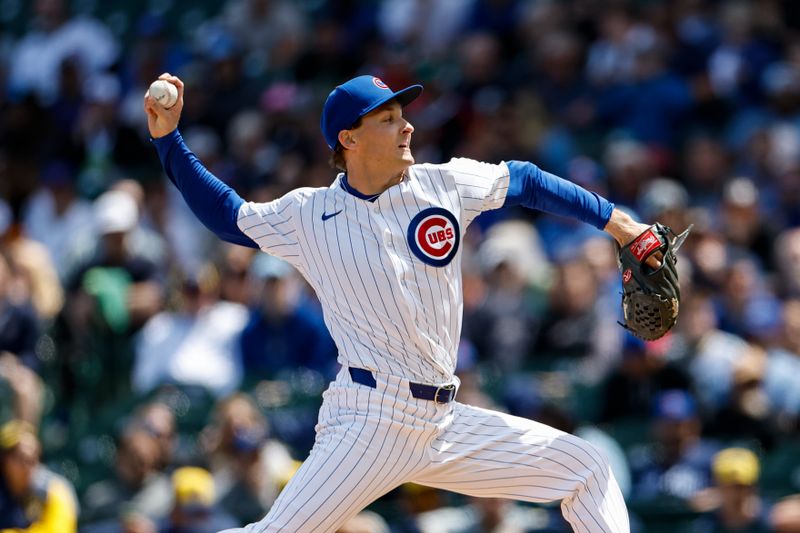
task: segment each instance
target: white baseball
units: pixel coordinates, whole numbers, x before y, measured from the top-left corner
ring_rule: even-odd
[[[177,102],[178,94],[176,86],[164,80],[156,80],[149,86],[149,94],[163,107],[167,109],[171,108]]]

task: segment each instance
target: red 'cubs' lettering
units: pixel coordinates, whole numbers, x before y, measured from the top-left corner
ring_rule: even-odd
[[[446,256],[453,248],[452,240],[455,235],[452,225],[446,218],[434,215],[424,220],[420,225],[417,231],[417,237],[420,248],[429,256],[438,258]]]
[[[451,227],[447,227],[446,229],[433,232],[428,235],[428,239],[430,243],[434,244],[448,240],[451,240],[454,236],[453,230]]]
[[[428,235],[428,239],[431,244],[435,244],[447,240],[444,230],[440,230],[433,232]]]

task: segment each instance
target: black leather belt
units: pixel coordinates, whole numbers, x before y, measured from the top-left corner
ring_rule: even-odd
[[[432,401],[436,403],[446,404],[454,400],[456,395],[456,389],[455,385],[451,384],[438,387],[419,383],[409,382],[409,388],[412,396],[418,399],[422,399]],[[376,381],[371,371],[365,369],[353,367],[348,367],[352,381],[372,388],[376,388]]]

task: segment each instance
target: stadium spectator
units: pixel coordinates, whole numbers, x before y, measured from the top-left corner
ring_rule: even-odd
[[[677,75],[668,68],[668,49],[666,43],[651,29],[649,34],[643,34],[633,51],[632,79],[621,80],[604,90],[598,97],[597,106],[598,118],[613,128],[618,128],[651,148],[662,153],[667,160],[672,159],[678,137],[677,133],[685,126],[688,115],[695,103],[695,97],[691,85],[683,78]]]
[[[717,299],[716,306],[720,329],[755,342],[776,336],[779,329],[779,321],[780,305],[770,289],[763,271],[754,258],[749,256],[739,257],[731,255],[723,285]]]
[[[706,428],[707,435],[723,441],[753,442],[753,446],[768,452],[775,446],[778,436],[777,417],[771,405],[764,383],[765,374],[768,363],[768,354],[761,348],[752,344],[745,353],[734,365],[731,390],[726,402],[719,411],[710,414]]]
[[[777,282],[783,297],[786,298],[795,298],[800,297],[800,228],[796,227],[792,228],[787,228],[778,235],[773,243],[774,259],[778,276]]]
[[[49,533],[72,533],[77,531],[78,507],[74,492],[68,481],[48,469],[40,463],[41,446],[30,424],[17,420],[11,420],[0,427],[0,529],[7,530]]]
[[[82,75],[86,77],[111,66],[119,55],[119,44],[106,26],[91,18],[80,16],[70,17],[69,6],[64,0],[36,0],[34,3],[33,26],[15,46],[11,56],[8,80],[9,88],[16,93],[34,92],[43,102],[50,103],[57,97],[60,88],[53,81],[59,79],[58,72],[63,60],[73,56],[77,58],[83,70]]]
[[[243,40],[242,45],[247,52],[248,59],[259,66],[260,70],[252,74],[262,75],[269,71],[281,71],[288,68],[296,62],[308,34],[308,23],[307,16],[297,4],[284,0],[233,0],[224,7],[220,20],[226,29]]]
[[[220,397],[235,390],[242,380],[241,358],[237,341],[246,321],[247,315],[246,308],[239,304],[219,300],[219,284],[218,273],[212,265],[207,264],[194,273],[190,273],[181,283],[178,309],[174,311],[164,311],[152,317],[138,333],[135,343],[135,359],[131,376],[133,389],[136,394],[144,395],[164,384],[177,384],[183,386],[200,386]]]
[[[220,271],[220,296],[222,300],[228,301],[250,306],[254,301],[252,279],[249,274],[254,256],[253,250],[248,248],[229,244],[224,246],[221,253],[222,257],[219,267]]]
[[[137,227],[139,218],[139,208],[134,197],[128,191],[112,190],[99,197],[95,202],[95,226],[99,241],[96,245],[80,254],[66,279],[65,285],[71,292],[70,305],[75,298],[83,299],[81,294],[93,297],[101,319],[109,329],[125,334],[141,325],[161,307],[161,291],[157,281],[158,267],[146,256],[136,249],[131,236]],[[69,318],[75,318],[73,326],[78,332],[89,325],[86,309],[72,307],[68,312]]]
[[[203,228],[191,224],[188,217],[192,215],[185,203],[179,203],[174,188],[166,188],[157,171],[142,178],[142,185],[136,184],[139,191],[139,203],[142,211],[141,222],[133,232],[130,245],[138,253],[152,260],[158,266],[158,278],[166,278],[176,272],[190,272],[198,268],[218,251],[210,245],[210,232]],[[132,180],[122,180],[113,187],[118,189],[122,183],[137,183]]]
[[[11,353],[0,351],[0,382],[9,389],[11,396],[7,401],[11,404],[7,406],[14,419],[28,423],[35,427],[39,427],[43,408],[45,388],[42,380],[35,372],[21,362],[17,356]]]
[[[385,0],[380,3],[377,15],[377,23],[384,40],[391,45],[401,45],[410,47],[423,57],[438,59],[446,55],[449,48],[459,36],[465,25],[473,7],[474,0],[468,0],[461,2],[406,0],[399,1]]]
[[[11,277],[7,284],[6,289],[12,300],[31,307],[39,321],[49,323],[60,311],[64,303],[64,291],[59,281],[55,266],[45,246],[25,235],[20,224],[14,221],[14,217],[10,210],[2,214],[4,204],[0,204],[0,254],[4,254],[6,263],[10,268]]]
[[[100,196],[94,203],[96,229],[100,239],[84,251],[70,267],[65,283],[68,297],[54,334],[59,355],[56,364],[61,365],[60,376],[64,394],[73,402],[90,392],[94,403],[98,400],[120,401],[130,396],[130,378],[133,361],[132,335],[162,307],[162,290],[157,267],[145,256],[132,248],[132,235],[138,223],[138,208],[135,200],[128,192],[112,190]]]
[[[537,334],[533,352],[528,356],[534,359],[542,356],[581,361],[594,358],[609,359],[601,352],[605,349],[601,335],[604,325],[604,317],[602,312],[596,305],[599,289],[597,280],[589,263],[580,257],[569,257],[556,263],[553,281],[549,293],[540,328]]]
[[[14,301],[12,290],[14,286],[13,277],[10,264],[5,255],[0,253],[0,351],[6,351],[16,354],[23,363],[35,369],[39,367],[35,353],[35,348],[40,332],[40,325],[34,310],[24,302]]]
[[[709,498],[713,503],[713,511],[698,519],[691,527],[691,533],[768,532],[774,531],[770,515],[771,507],[758,494],[758,484],[760,465],[758,458],[752,451],[742,448],[727,448],[714,455],[712,466],[714,485]]]
[[[652,342],[646,342],[626,333],[623,348],[622,359],[618,367],[611,374],[605,384],[600,413],[600,420],[606,422],[618,421],[624,419],[632,419],[643,421],[651,414],[651,401],[658,395],[669,390],[678,390],[689,391],[692,387],[690,376],[681,367],[668,360],[667,355],[672,339],[668,337]]]
[[[697,289],[682,300],[681,318],[673,335],[672,347],[669,354],[691,377],[693,387],[703,408],[713,412],[719,409],[728,396],[731,388],[734,365],[744,354],[749,345],[740,337],[720,330],[717,326],[717,319],[712,301],[708,294]]]
[[[633,449],[630,454],[632,481],[631,502],[657,502],[659,498],[681,502],[687,506],[700,491],[711,486],[711,460],[717,449],[715,445],[702,438],[702,425],[694,398],[684,390],[668,390],[656,395],[653,402],[652,440],[649,444]]]
[[[135,427],[140,427],[157,440],[159,447],[159,456],[157,470],[171,472],[178,450],[178,439],[175,416],[173,410],[164,403],[157,401],[152,401],[140,407],[137,411],[131,424]]]
[[[94,528],[106,527],[111,524],[115,524],[128,513],[135,513],[155,520],[166,516],[171,506],[171,494],[169,478],[159,468],[159,443],[154,437],[142,429],[134,426],[126,428],[120,440],[115,460],[115,477],[96,482],[87,488],[83,498],[81,521],[87,524],[94,524]]]
[[[137,222],[126,239],[126,245],[133,254],[142,256],[158,267],[158,278],[166,277],[171,259],[167,244],[163,236],[163,230],[154,226],[155,210],[160,206],[152,204],[152,198],[151,189],[145,188],[142,182],[129,178],[118,180],[109,188],[109,192],[119,192],[129,195],[136,203],[138,214]]]
[[[633,206],[641,193],[642,188],[650,181],[658,176],[659,171],[655,157],[642,142],[634,138],[616,138],[609,141],[605,146],[603,155],[604,163],[608,173],[609,195],[615,202],[622,205]]]
[[[293,268],[286,262],[265,254],[257,254],[250,267],[250,275],[256,287],[258,297],[251,309],[249,317],[240,337],[242,362],[247,379],[251,382],[261,379],[272,379],[300,367],[316,370],[326,376],[330,375],[336,359],[336,348],[329,334],[319,319],[299,301],[300,281],[295,277]]]
[[[62,279],[67,274],[63,270],[67,265],[67,259],[70,248],[73,244],[72,237],[91,231],[93,223],[92,205],[85,199],[79,196],[75,190],[76,170],[67,161],[52,161],[46,165],[40,178],[41,187],[32,196],[27,203],[24,216],[24,228],[27,236],[45,245]]]
[[[237,526],[235,520],[219,508],[216,504],[216,490],[213,476],[207,471],[198,467],[183,467],[176,470],[172,475],[173,505],[168,517],[158,522],[158,533],[215,533],[219,531]]]
[[[766,14],[750,2],[732,2],[720,6],[721,27],[722,31],[720,42],[709,58],[708,63],[708,75],[715,92],[722,97],[740,105],[746,105],[759,102],[761,98],[759,82],[766,66],[776,59],[776,50],[768,40],[762,37],[757,24],[765,22],[770,19],[758,20],[757,14]]]
[[[768,271],[774,270],[772,248],[776,233],[770,220],[766,217],[762,217],[760,213],[763,200],[759,199],[762,194],[751,179],[743,177],[738,177],[728,181],[723,189],[721,217],[719,224],[725,235],[727,241],[733,246],[753,254],[762,268]]]
[[[524,367],[527,359],[532,352],[539,321],[535,299],[531,296],[544,285],[549,265],[536,232],[522,222],[502,222],[490,228],[474,259],[474,268],[481,277],[474,302],[465,299],[464,336],[468,338],[485,364],[502,372],[514,372]]]
[[[267,134],[268,123],[264,115],[256,109],[251,108],[237,109],[232,115],[224,115],[224,119],[228,126],[223,132],[229,148],[229,159],[233,167],[229,173],[231,177],[231,186],[243,191],[250,191],[266,182],[271,181],[272,175],[277,169],[279,155],[275,146],[270,143]]]
[[[668,178],[655,178],[645,185],[640,192],[636,204],[637,210],[645,220],[657,220],[676,231],[689,225],[688,215],[689,199],[689,194],[684,186],[676,180]]]
[[[777,343],[769,349],[764,378],[765,391],[768,398],[772,414],[780,420],[784,429],[790,431],[796,428],[800,417],[800,302],[796,299],[791,299],[784,302],[782,316],[782,335],[777,339]]]
[[[615,5],[600,14],[597,26],[599,34],[589,48],[586,61],[586,71],[588,79],[596,86],[602,87],[617,83],[631,81],[634,77],[635,51],[644,43],[654,38],[652,28],[638,22],[629,8],[623,5]]]
[[[269,438],[267,422],[249,396],[238,393],[221,401],[215,408],[211,422],[202,433],[201,442],[217,487],[220,505],[244,523],[264,515],[268,511],[281,489],[293,474],[297,466],[282,443],[275,439]]]

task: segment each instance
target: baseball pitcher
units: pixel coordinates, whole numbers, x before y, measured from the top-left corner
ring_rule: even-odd
[[[414,127],[404,118],[403,108],[423,91],[419,84],[395,92],[376,76],[359,76],[333,89],[325,103],[321,121],[322,134],[341,172],[327,188],[299,188],[269,203],[249,203],[210,173],[185,144],[177,128],[185,91],[181,80],[166,73],[160,77],[178,88],[178,102],[167,110],[146,93],[144,103],[150,132],[165,170],[198,218],[224,240],[260,249],[290,262],[316,291],[323,307],[325,321],[337,345],[341,370],[324,394],[312,451],[265,518],[237,532],[332,532],[370,503],[403,483],[412,482],[479,497],[499,497],[535,502],[561,501],[562,513],[577,533],[629,532],[627,509],[606,458],[590,443],[537,422],[456,402],[459,381],[454,375],[462,318],[461,241],[467,227],[481,212],[517,204],[557,214],[575,217],[609,233],[624,247],[650,227],[634,221],[603,198],[526,162],[512,161],[493,164],[458,158],[443,164],[416,164],[410,148]],[[663,254],[641,259],[657,269]]]

